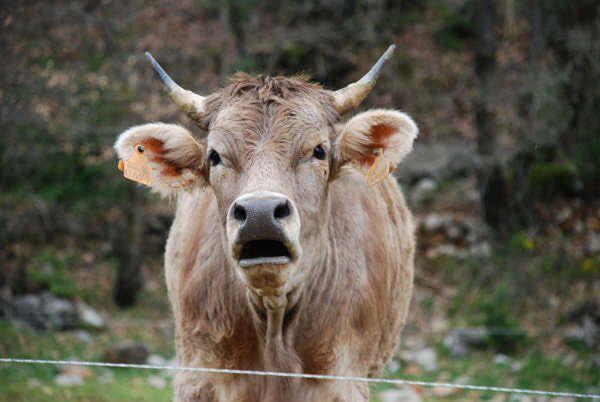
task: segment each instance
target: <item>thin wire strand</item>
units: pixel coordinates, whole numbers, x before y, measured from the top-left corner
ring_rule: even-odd
[[[153,370],[187,371],[222,374],[230,374],[264,376],[322,380],[367,382],[365,383],[381,383],[422,386],[427,387],[439,387],[459,389],[473,391],[484,391],[562,397],[568,397],[592,399],[600,399],[600,394],[589,394],[566,392],[560,392],[540,390],[462,384],[431,382],[401,379],[372,378],[352,376],[327,375],[248,370],[224,369],[215,368],[195,367],[162,366],[158,365],[114,363],[83,361],[55,360],[8,358],[0,358],[0,362],[9,363],[88,366],[116,368],[131,368]]]

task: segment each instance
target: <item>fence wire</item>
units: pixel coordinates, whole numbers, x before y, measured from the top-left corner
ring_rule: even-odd
[[[0,363],[25,364],[66,365],[118,368],[129,368],[153,370],[186,371],[219,374],[227,374],[280,377],[303,379],[339,381],[350,381],[372,383],[382,383],[400,385],[410,385],[428,387],[437,387],[450,388],[471,391],[481,391],[559,397],[566,397],[590,399],[600,399],[600,394],[593,394],[514,388],[435,382],[401,379],[372,378],[353,376],[329,375],[278,372],[268,371],[246,370],[194,367],[165,366],[157,365],[116,363],[81,361],[8,358],[0,358]]]

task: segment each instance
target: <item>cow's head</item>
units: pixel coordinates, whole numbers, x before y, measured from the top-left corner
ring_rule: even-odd
[[[218,205],[220,226],[229,260],[243,281],[260,295],[280,296],[295,288],[302,280],[308,269],[324,258],[329,214],[328,185],[350,167],[365,173],[373,169],[379,154],[389,161],[389,171],[411,150],[418,129],[405,113],[388,110],[373,110],[356,115],[344,124],[339,124],[340,116],[359,105],[374,85],[382,66],[394,50],[391,46],[369,72],[360,80],[338,91],[330,91],[299,77],[291,78],[236,75],[228,86],[209,96],[204,97],[183,89],[172,80],[148,53],[147,56],[173,99],[198,125],[209,133],[203,138],[194,138],[185,128],[176,125],[156,123],[133,127],[121,134],[115,146],[120,158],[128,159],[138,144],[142,145],[152,168],[152,186],[165,196],[192,189],[203,188],[213,192]]]

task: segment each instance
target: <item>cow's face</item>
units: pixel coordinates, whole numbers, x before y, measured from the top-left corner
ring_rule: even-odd
[[[339,176],[344,167],[350,167],[366,173],[373,170],[379,153],[394,166],[409,152],[417,132],[416,126],[408,116],[396,111],[376,110],[359,114],[343,125],[338,124],[339,114],[332,93],[300,79],[242,76],[227,87],[203,100],[203,113],[199,123],[208,130],[208,135],[198,141],[183,127],[164,124],[149,124],[131,128],[121,135],[115,146],[121,159],[128,159],[138,145],[142,145],[152,168],[152,186],[163,194],[174,194],[196,188],[204,188],[214,193],[219,213],[220,231],[228,259],[243,281],[259,295],[278,296],[285,294],[301,283],[305,274],[326,255],[329,216],[328,185]]]
[[[209,131],[206,141],[207,181],[217,200],[221,223],[225,229],[228,257],[246,283],[263,294],[285,292],[299,282],[306,271],[299,268],[315,262],[323,252],[322,237],[327,227],[327,187],[334,166],[333,143],[335,138],[334,125],[338,118],[332,99],[326,92],[299,80],[279,79],[250,80],[250,88],[235,93],[231,96],[216,95],[211,106],[215,110],[208,125]],[[273,88],[270,92],[259,93],[260,88],[283,86],[298,87],[298,91],[283,95]]]

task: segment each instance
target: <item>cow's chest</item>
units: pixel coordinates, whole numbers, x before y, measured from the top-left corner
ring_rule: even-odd
[[[312,326],[302,322],[295,322],[286,327],[276,339],[270,339],[266,330],[267,322],[256,321],[256,316],[248,311],[244,317],[240,316],[230,333],[225,336],[214,337],[215,331],[207,331],[195,332],[193,336],[183,336],[188,339],[195,339],[195,353],[200,360],[213,362],[215,366],[238,369],[284,371],[324,374],[339,370],[345,353],[345,349],[351,349],[351,345],[343,344],[333,325],[331,330],[325,329],[315,330]]]

